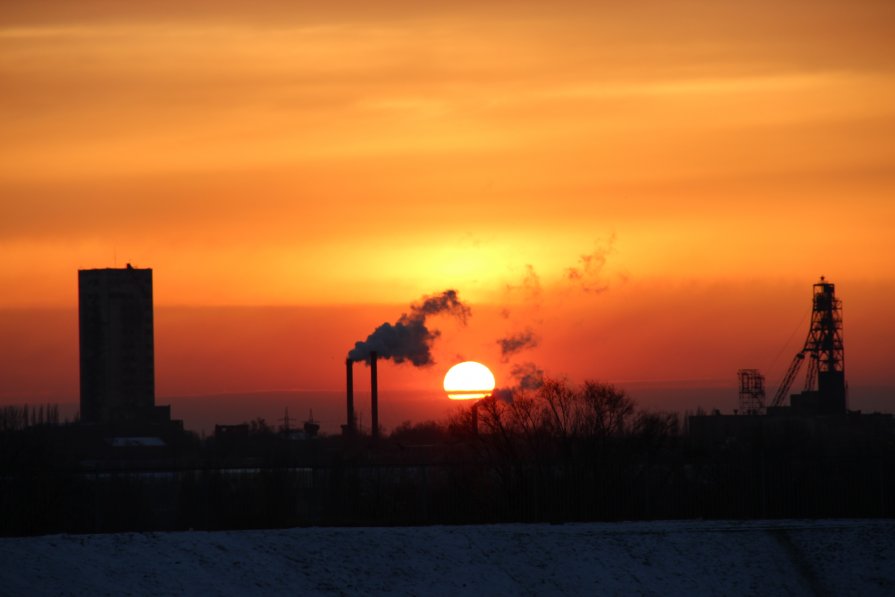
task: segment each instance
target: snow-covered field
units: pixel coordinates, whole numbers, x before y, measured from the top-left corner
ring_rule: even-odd
[[[675,522],[379,528],[310,528],[266,531],[188,532],[147,534],[69,535],[0,539],[0,595],[129,595],[190,594],[201,595],[296,594],[523,595],[891,595],[895,594],[895,521],[784,521],[718,522]]]

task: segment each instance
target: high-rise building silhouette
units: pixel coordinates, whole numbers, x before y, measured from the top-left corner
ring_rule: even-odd
[[[84,423],[139,423],[170,420],[169,407],[155,407],[153,298],[152,269],[137,269],[128,264],[127,268],[79,270],[80,417]]]

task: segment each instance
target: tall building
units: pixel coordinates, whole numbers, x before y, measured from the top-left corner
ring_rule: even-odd
[[[152,269],[137,269],[128,264],[127,268],[79,270],[80,411],[82,421],[92,423],[139,423],[169,420],[169,407],[155,407]]]

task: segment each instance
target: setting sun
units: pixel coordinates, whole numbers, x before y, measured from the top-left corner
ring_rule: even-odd
[[[457,400],[465,400],[480,399],[490,395],[495,386],[495,378],[491,371],[483,364],[473,361],[466,361],[453,366],[447,372],[444,379],[443,386],[450,399]]]

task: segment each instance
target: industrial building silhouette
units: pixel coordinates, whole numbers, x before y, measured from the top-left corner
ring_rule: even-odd
[[[740,391],[738,411],[742,414],[779,414],[828,415],[845,414],[847,410],[847,387],[844,368],[844,347],[842,337],[842,301],[835,296],[835,285],[821,276],[820,281],[813,285],[811,322],[804,346],[795,355],[770,403],[766,403],[765,378],[757,369],[742,369],[738,371]],[[803,390],[799,393],[790,395],[790,406],[783,405],[794,382],[806,360],[808,364]]]
[[[218,425],[210,438],[183,431],[181,421],[170,421],[168,407],[155,406],[152,269],[128,268],[79,270],[82,423],[60,426],[56,417],[14,416],[25,424],[4,425],[0,408],[0,487],[0,536],[54,533],[256,528],[339,525],[463,524],[676,518],[895,517],[895,421],[890,414],[863,414],[847,410],[840,303],[826,280],[814,285],[812,323],[806,341],[773,399],[766,401],[764,378],[757,370],[741,370],[741,407],[738,414],[689,417],[683,429],[676,414],[641,411],[611,386],[588,394],[564,383],[555,394],[533,392],[515,416],[506,403],[494,401],[488,428],[468,424],[476,411],[461,413],[446,423],[407,424],[377,438],[356,428],[353,362],[364,360],[370,364],[372,411],[376,413],[377,360],[384,353],[372,351],[346,359],[347,421],[341,435],[316,434],[320,425],[309,419],[300,435],[291,428],[287,410],[279,434],[261,418],[235,425]],[[554,395],[574,396],[593,422],[615,420],[615,425],[579,425],[576,432],[555,424],[550,399]],[[808,372],[804,391],[788,394],[802,364]],[[777,396],[790,396],[789,407],[778,402]]]
[[[79,293],[80,403],[80,419],[82,423],[105,424],[140,424],[166,422],[170,420],[170,406],[155,406],[154,332],[152,270],[135,268],[128,264],[126,268],[87,269],[78,271]]]
[[[721,415],[719,410],[709,416],[700,415],[689,417],[688,422],[690,436],[698,441],[718,442],[737,437],[782,436],[797,433],[819,434],[828,438],[852,436],[856,434],[891,433],[894,417],[890,414],[864,414],[848,409],[848,387],[845,375],[845,362],[842,332],[842,301],[835,295],[835,285],[822,277],[812,288],[811,319],[807,336],[803,346],[795,355],[771,399],[766,401],[765,376],[758,369],[742,369],[738,370],[739,386],[739,408],[734,415]],[[806,361],[807,365],[803,388],[799,393],[789,393]]]

